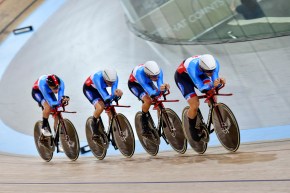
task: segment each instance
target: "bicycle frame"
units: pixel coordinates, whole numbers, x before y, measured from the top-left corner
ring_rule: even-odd
[[[59,134],[61,133],[59,133],[61,125],[63,126],[63,131],[65,135],[65,140],[68,141],[70,140],[67,131],[62,114],[63,113],[77,113],[74,111],[66,111],[64,106],[62,106],[63,110],[59,110],[55,109],[52,110],[51,113],[53,116],[53,117],[57,117],[58,120],[56,129],[55,134],[54,142],[56,145],[59,141]]]
[[[109,105],[105,107],[105,111],[110,113],[111,115],[110,117],[108,113],[109,121],[109,127],[108,127],[109,129],[107,135],[109,141],[111,141],[115,149],[119,149],[116,146],[113,135],[113,128],[112,130],[113,121],[116,121],[116,123],[118,126],[118,132],[120,136],[123,136],[123,133],[120,128],[121,128],[121,126],[118,119],[117,118],[117,113],[115,109],[115,107],[123,107],[128,108],[132,106],[120,105],[119,106],[117,99],[116,102],[115,100],[116,104],[117,105]],[[112,138],[109,137],[112,136]]]
[[[164,131],[161,132],[163,125],[162,116],[165,116],[166,122],[168,123],[170,122],[169,118],[166,112],[165,111],[165,107],[163,103],[164,102],[177,102],[180,100],[168,100],[167,101],[166,96],[170,94],[170,92],[168,89],[167,92],[161,92],[159,96],[153,99],[152,104],[153,106],[154,104],[153,110],[160,110],[160,114],[158,118],[158,128],[157,126],[159,136],[162,136],[166,143],[169,144],[169,143],[164,133]],[[169,123],[170,128],[170,131],[173,131],[172,125],[170,124]],[[163,95],[164,100],[159,100]],[[153,121],[154,128],[155,127],[156,129],[156,127]]]
[[[209,109],[208,117],[206,126],[210,134],[211,132],[212,134],[213,130],[211,130],[212,118],[212,113],[214,109],[215,109],[218,116],[219,122],[222,123],[223,123],[223,121],[218,108],[213,108],[217,105],[217,101],[215,97],[213,96],[230,96],[234,95],[232,93],[226,94],[220,94],[219,91],[226,85],[223,85],[219,87],[216,87],[212,89],[213,93],[209,95],[205,94],[197,97],[200,99],[205,98],[206,98],[204,102],[209,104],[210,108]],[[204,122],[202,116],[202,122]],[[198,111],[200,111],[199,108]]]

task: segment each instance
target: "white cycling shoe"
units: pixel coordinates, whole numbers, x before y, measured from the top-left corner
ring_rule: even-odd
[[[43,136],[47,137],[51,137],[52,135],[50,131],[46,128],[42,128],[41,131],[43,135]]]

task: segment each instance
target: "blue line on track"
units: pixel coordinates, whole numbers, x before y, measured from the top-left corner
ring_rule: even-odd
[[[183,184],[202,183],[256,183],[275,182],[290,182],[290,179],[249,179],[247,180],[212,180],[198,181],[192,180],[194,181],[139,181],[133,182],[135,181],[127,182],[65,182],[57,183],[59,182],[52,183],[54,182],[49,183],[43,182],[35,182],[33,183],[29,182],[25,183],[10,182],[12,183],[6,182],[0,182],[0,184],[5,185],[9,184],[16,185],[40,185],[38,184],[47,185],[65,185],[69,184],[72,185],[91,184],[96,184],[96,185],[100,184],[100,185],[104,184],[108,184],[112,185],[117,184]]]

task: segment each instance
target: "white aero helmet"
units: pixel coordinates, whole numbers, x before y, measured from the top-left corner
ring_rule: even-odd
[[[208,71],[209,72],[213,72],[211,71],[215,70],[216,66],[216,61],[214,57],[212,55],[208,54],[205,54],[200,56],[200,60],[199,65],[202,70],[206,72]]]
[[[158,76],[160,72],[160,69],[158,65],[155,61],[148,61],[144,63],[144,69],[145,73],[149,76]]]
[[[105,69],[104,71],[103,69],[102,75],[104,79],[105,80],[109,82],[115,82],[117,79],[117,72],[115,70],[111,69]]]

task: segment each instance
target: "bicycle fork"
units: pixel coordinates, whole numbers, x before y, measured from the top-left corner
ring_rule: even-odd
[[[210,129],[210,126],[212,122],[212,116],[213,118],[212,114],[214,110],[215,111],[217,116],[223,132],[225,133],[227,126],[227,125],[224,121],[222,117],[219,109],[217,105],[215,104],[217,103],[211,102],[211,106],[209,114],[208,125],[209,126],[208,129]],[[209,131],[211,132],[209,133],[211,133],[215,130],[213,129]]]
[[[167,123],[169,127],[172,125],[170,124],[168,124],[169,123],[169,119],[167,114],[163,112],[164,110],[162,107],[160,110],[160,115],[158,121],[158,133],[159,137],[163,136],[162,137],[168,146],[169,143],[166,137],[163,128],[164,130],[164,125],[163,116],[165,116],[165,119]],[[171,128],[168,129],[170,129],[170,133],[171,132]],[[154,126],[156,129],[155,125]]]

